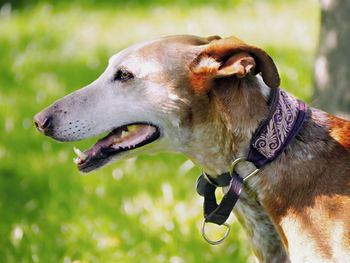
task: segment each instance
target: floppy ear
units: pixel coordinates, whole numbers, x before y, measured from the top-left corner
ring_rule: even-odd
[[[207,91],[209,90],[208,80],[216,78],[235,76],[238,78],[243,78],[250,72],[257,74],[261,72],[262,77],[266,85],[273,89],[280,85],[280,78],[276,67],[272,59],[266,52],[259,48],[252,46],[246,44],[233,36],[228,38],[220,39],[211,41],[207,46],[192,62],[190,66],[191,72],[190,78],[195,90],[200,93]]]

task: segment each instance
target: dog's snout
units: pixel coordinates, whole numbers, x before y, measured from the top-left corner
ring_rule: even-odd
[[[46,133],[51,129],[52,129],[52,116],[47,115],[42,113],[39,113],[34,116],[34,123],[39,132]]]

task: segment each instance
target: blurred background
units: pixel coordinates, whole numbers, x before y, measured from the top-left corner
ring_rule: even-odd
[[[314,93],[313,68],[318,48],[321,17],[321,6],[317,0],[258,1],[246,0],[171,0],[152,0],[114,1],[100,0],[46,1],[23,0],[7,2],[0,1],[0,262],[168,262],[173,263],[196,262],[253,262],[253,256],[242,229],[232,216],[232,231],[227,241],[217,246],[211,246],[202,239],[200,232],[202,216],[202,200],[195,192],[195,180],[201,171],[183,156],[166,153],[153,156],[143,156],[114,164],[97,172],[86,175],[80,175],[73,163],[73,144],[84,150],[92,145],[96,139],[87,140],[82,142],[61,144],[39,134],[33,126],[32,117],[39,111],[61,97],[92,82],[103,72],[111,55],[134,43],[173,34],[218,35],[223,37],[233,35],[249,43],[264,48],[273,58],[281,74],[282,87],[308,103],[312,102]]]

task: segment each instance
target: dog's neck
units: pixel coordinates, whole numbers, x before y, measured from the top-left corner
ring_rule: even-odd
[[[200,104],[197,109],[192,110],[202,117],[193,119],[198,121],[193,126],[193,145],[185,154],[207,173],[215,176],[229,171],[232,162],[235,158],[247,155],[250,142],[253,134],[258,127],[260,122],[267,118],[269,109],[267,103],[270,93],[270,89],[265,85],[260,76],[254,76],[250,75],[243,79],[222,79],[218,80],[214,83],[215,87],[210,95],[210,101],[209,105],[206,109]]]

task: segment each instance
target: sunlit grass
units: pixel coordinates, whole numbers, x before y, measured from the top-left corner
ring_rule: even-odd
[[[309,101],[312,93],[312,62],[318,34],[318,13],[317,1],[240,1],[240,5],[188,5],[184,7],[175,5],[114,7],[110,5],[81,6],[67,2],[53,6],[45,3],[4,14],[0,19],[0,227],[0,262],[106,262],[245,262],[253,258],[242,229],[232,217],[233,228],[227,242],[219,246],[210,246],[203,241],[199,231],[202,218],[201,198],[196,195],[193,184],[200,171],[183,156],[172,154],[159,154],[155,156],[141,156],[135,159],[121,162],[87,176],[80,175],[71,161],[73,157],[72,143],[60,144],[44,137],[35,131],[31,121],[34,114],[64,95],[93,81],[106,67],[109,56],[131,44],[148,39],[174,34],[220,35],[224,36],[235,35],[249,43],[265,48],[275,60],[282,77],[282,86],[300,98]],[[94,139],[76,143],[83,149],[90,146]]]

